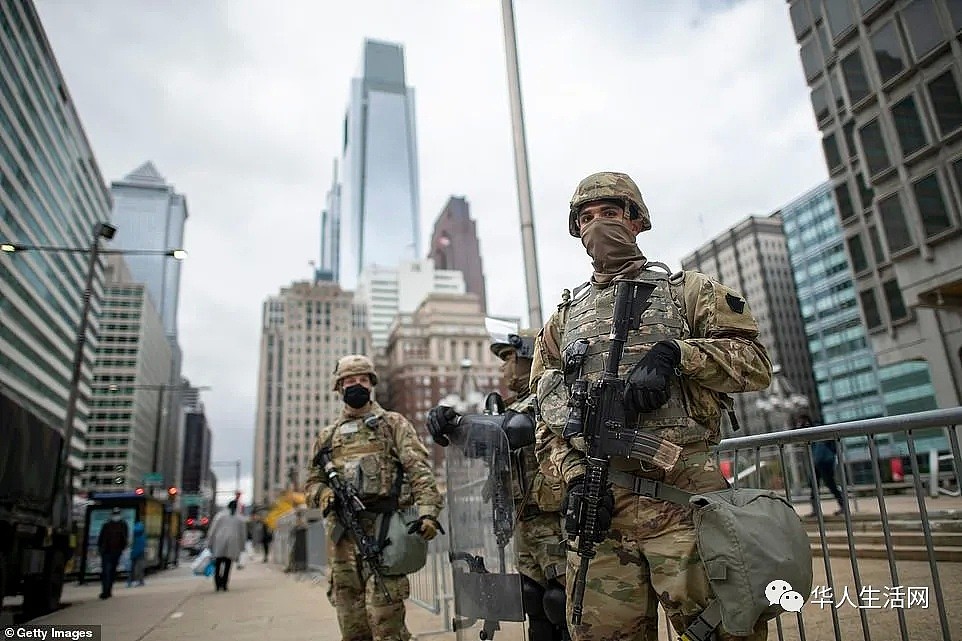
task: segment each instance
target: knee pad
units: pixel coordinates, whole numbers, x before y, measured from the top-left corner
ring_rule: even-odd
[[[529,619],[533,620],[546,618],[544,609],[543,600],[545,591],[543,587],[536,581],[527,576],[522,574],[522,601],[524,610]]]
[[[543,610],[547,619],[556,626],[566,627],[566,596],[564,588],[555,581],[550,581],[547,588],[544,592],[543,601]]]

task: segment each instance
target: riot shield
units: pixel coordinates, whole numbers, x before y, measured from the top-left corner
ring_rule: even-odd
[[[459,641],[493,639],[496,631],[503,631],[499,638],[508,641],[523,639],[525,614],[522,606],[521,577],[517,569],[513,535],[516,515],[512,492],[512,472],[509,446],[503,431],[486,416],[478,416],[490,420],[471,426],[471,416],[464,416],[457,434],[452,434],[451,443],[445,450],[447,474],[447,503],[450,517],[449,556],[452,566],[455,616],[454,627]]]

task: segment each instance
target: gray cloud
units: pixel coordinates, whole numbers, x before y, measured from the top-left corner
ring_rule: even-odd
[[[478,222],[492,312],[526,317],[503,42],[498,4],[480,0],[403,3],[360,1],[345,5],[288,0],[281,4],[247,0],[212,2],[128,0],[37,0],[39,11],[106,180],[116,180],[148,158],[187,197],[190,210],[186,236],[190,257],[183,270],[180,324],[187,376],[215,388],[204,395],[215,436],[215,459],[243,458],[248,477],[253,438],[261,302],[291,281],[306,278],[318,251],[319,213],[338,151],[349,83],[357,69],[364,36],[404,43],[408,81],[416,90],[423,242],[449,194],[466,195]],[[606,168],[634,175],[652,211],[654,229],[639,240],[647,255],[677,268],[681,257],[748,214],[766,214],[827,178],[785,2],[777,1],[637,3],[538,0],[515,3],[544,311],[552,310],[562,289],[586,280],[590,263],[578,241],[567,236],[567,202],[580,177]]]

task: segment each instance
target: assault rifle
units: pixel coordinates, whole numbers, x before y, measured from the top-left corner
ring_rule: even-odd
[[[365,531],[359,517],[366,508],[352,484],[342,478],[332,462],[330,448],[322,448],[315,457],[313,463],[324,471],[327,478],[327,483],[334,493],[335,498],[334,505],[338,521],[353,537],[362,561],[369,569],[388,602],[392,603],[392,598],[384,582],[384,578],[381,572],[382,552],[381,546],[376,539]],[[386,513],[382,518],[389,518]]]
[[[588,381],[582,371],[589,344],[583,339],[569,346],[565,358],[566,375],[576,373],[577,379],[571,384],[568,418],[562,435],[568,442],[577,437],[583,438],[586,452],[586,470],[584,482],[584,495],[579,522],[577,553],[580,559],[572,594],[572,624],[581,624],[588,566],[595,553],[595,546],[605,534],[598,526],[598,509],[608,490],[608,468],[611,457],[622,457],[642,460],[666,469],[671,467],[677,459],[681,448],[665,440],[630,426],[636,417],[628,417],[624,402],[626,383],[617,376],[629,330],[639,328],[642,314],[649,306],[649,298],[655,288],[654,284],[638,281],[617,281],[615,285],[615,298],[609,349],[601,377],[593,382]]]

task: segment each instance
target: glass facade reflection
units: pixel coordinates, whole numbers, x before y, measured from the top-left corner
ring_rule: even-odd
[[[365,42],[360,76],[353,79],[345,123],[340,183],[336,175],[322,220],[321,275],[329,274],[346,289],[356,289],[359,274],[366,266],[395,267],[403,260],[412,260],[420,256],[418,171],[414,114],[414,91],[405,84],[403,49],[400,45],[369,40]]]

